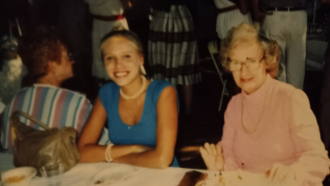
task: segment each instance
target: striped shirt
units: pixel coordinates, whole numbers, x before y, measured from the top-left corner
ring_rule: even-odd
[[[10,138],[11,138],[9,120],[12,113],[17,110],[20,110],[27,113],[31,116],[46,124],[52,128],[59,128],[66,126],[74,127],[78,131],[78,135],[80,135],[82,129],[91,111],[92,107],[91,103],[84,95],[65,89],[49,85],[41,84],[34,84],[33,86],[22,89],[18,92],[4,111],[3,120],[1,128],[1,139],[2,147],[9,150],[12,146]],[[27,125],[39,130],[41,128],[26,118],[21,117],[20,120]]]

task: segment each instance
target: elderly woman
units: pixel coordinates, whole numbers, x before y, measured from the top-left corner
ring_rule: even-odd
[[[73,76],[72,67],[73,61],[70,56],[65,45],[60,39],[56,31],[51,27],[40,27],[28,41],[24,47],[22,57],[24,65],[27,67],[29,73],[27,78],[33,85],[22,89],[17,93],[5,110],[3,116],[3,121],[1,127],[1,139],[2,147],[6,149],[12,149],[9,119],[12,112],[19,110],[27,113],[33,117],[41,121],[51,127],[71,126],[75,128],[80,132],[92,108],[92,106],[85,96],[83,95],[66,89],[60,88],[60,84],[65,80]],[[21,120],[30,127],[40,128],[28,120]]]
[[[170,166],[178,166],[178,163],[174,156],[174,149],[176,141],[178,116],[178,111],[176,90],[170,83],[163,81],[152,81],[148,80],[144,77],[145,71],[143,67],[144,59],[143,55],[142,44],[134,33],[126,30],[114,31],[105,36],[101,43],[100,52],[108,75],[114,82],[105,85],[99,90],[99,95],[96,99],[92,112],[80,139],[78,145],[81,155],[81,162],[114,162],[154,168],[164,168]],[[106,119],[108,127],[110,143],[106,146],[100,146],[96,143],[101,133]]]
[[[308,99],[304,92],[288,84],[283,83],[274,79],[277,73],[280,51],[277,43],[258,36],[258,29],[248,24],[242,24],[230,30],[230,31],[222,43],[221,54],[223,66],[231,72],[237,85],[242,89],[241,93],[233,97],[229,103],[225,115],[225,121],[222,139],[217,145],[207,143],[200,151],[208,169],[227,171],[241,169],[247,171],[264,173],[274,181],[280,181],[284,179],[295,179],[297,185],[322,185],[323,180],[329,171],[329,161],[327,153],[321,140],[317,122],[309,104]]]

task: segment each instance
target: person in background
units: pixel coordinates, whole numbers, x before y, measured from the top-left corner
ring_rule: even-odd
[[[156,80],[164,80],[172,83],[173,85],[182,87],[184,108],[185,114],[191,114],[192,110],[193,85],[201,81],[201,75],[199,67],[197,44],[194,31],[193,21],[190,13],[186,6],[189,2],[189,0],[158,0],[151,2],[152,8],[152,19],[150,25],[148,49],[149,61],[150,68],[153,74],[152,78]]]
[[[92,15],[93,19],[92,42],[93,59],[92,70],[92,75],[102,80],[109,80],[109,78],[106,71],[105,71],[103,63],[99,53],[99,48],[101,39],[114,28],[119,27],[126,29],[128,29],[128,23],[123,15],[124,9],[123,5],[120,0],[85,0],[85,2],[89,4],[89,10]]]
[[[149,25],[150,27],[150,12],[151,4],[150,6],[152,0],[121,0],[125,10],[124,15],[127,20],[129,28],[129,30],[133,31],[140,39],[143,45],[143,49],[148,49]],[[145,61],[144,66],[146,69],[147,75],[151,74],[149,69],[148,62],[148,57],[143,60]],[[144,56],[148,56],[148,50],[144,50]]]
[[[228,32],[232,27],[237,26],[242,23],[252,23],[251,17],[250,17],[248,4],[247,0],[238,0],[234,2],[227,0],[214,0],[215,5],[218,9],[218,13],[216,31],[217,29],[218,36],[221,40],[225,38]]]
[[[81,89],[77,89],[88,94],[90,92],[91,86],[90,82],[92,81],[92,70],[91,72],[93,58],[92,53],[92,49],[91,26],[92,20],[90,15],[88,11],[88,5],[82,0],[60,0],[59,6],[58,21],[57,28],[61,35],[67,42],[69,49],[73,54],[73,58],[75,62],[73,66],[73,70],[76,78],[71,78],[71,82],[67,82],[64,84],[73,84]],[[72,85],[67,87],[73,87]]]
[[[277,42],[258,35],[258,28],[248,24],[242,24],[231,29],[226,37],[222,42],[220,54],[223,66],[231,72],[237,85],[241,88],[242,92],[231,99],[225,113],[225,122],[221,141],[216,145],[207,143],[200,150],[208,169],[229,171],[241,169],[245,171],[261,173],[265,173],[268,178],[275,182],[292,180],[297,185],[302,186],[321,185],[324,178],[329,172],[330,161],[321,139],[317,121],[310,107],[307,96],[303,91],[292,86],[274,79],[277,74],[280,57],[280,51]]]
[[[177,160],[174,156],[174,150],[176,142],[178,118],[178,110],[176,90],[169,82],[153,80],[153,81],[148,80],[144,77],[145,73],[143,66],[144,61],[142,45],[138,38],[133,32],[124,30],[110,32],[101,40],[100,53],[104,63],[104,67],[113,83],[105,84],[100,90],[91,114],[88,120],[85,128],[78,143],[78,148],[81,155],[81,162],[106,162],[124,163],[139,166],[154,168],[164,168],[170,166],[178,166]],[[106,146],[97,145],[97,140],[101,134],[104,123],[107,119],[110,143]]]
[[[277,41],[277,42],[281,48],[282,55],[280,63],[280,71],[277,78],[281,81],[286,82],[302,90],[304,85],[305,67],[306,47],[307,25],[307,11],[306,13],[307,4],[307,0],[249,0],[251,7],[250,9],[253,20],[262,24],[261,30],[263,35],[270,39]]]
[[[330,113],[329,115],[330,109],[330,41],[330,18],[329,16],[328,25],[327,35],[328,44],[325,55],[325,59],[323,82],[321,91],[320,104],[320,129],[322,136],[323,141],[327,150],[328,150],[329,153],[330,147],[330,117],[329,119]],[[330,0],[323,0],[321,1],[323,5],[327,5],[328,9],[330,9]],[[330,157],[330,154],[327,155]]]
[[[60,39],[55,29],[48,26],[43,26],[38,28],[30,38],[26,41],[26,45],[22,44],[22,50],[18,50],[28,71],[28,75],[26,78],[31,85],[20,90],[18,92],[6,107],[2,117],[1,134],[1,144],[4,149],[11,149],[10,117],[14,111],[19,110],[28,114],[51,127],[56,127],[71,126],[77,129],[79,135],[92,108],[91,104],[84,95],[66,89],[60,88],[61,83],[65,80],[73,76],[72,67],[73,61],[65,45]],[[22,122],[31,127],[39,129],[39,127],[28,120],[23,119]]]
[[[1,115],[3,111],[5,108],[5,104],[0,101],[0,118],[1,120]]]
[[[15,37],[10,34],[5,36],[0,39],[0,83],[0,101],[5,105],[9,104],[11,100],[15,95],[17,91],[21,89],[23,77],[27,74],[27,70],[23,64],[21,58],[17,52],[18,45],[18,41]]]

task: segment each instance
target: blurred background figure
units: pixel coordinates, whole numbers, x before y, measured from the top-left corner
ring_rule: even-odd
[[[148,48],[149,62],[153,75],[153,79],[158,80],[165,80],[170,82],[175,86],[182,86],[184,109],[185,114],[191,114],[192,96],[192,85],[201,81],[201,77],[198,60],[198,52],[197,45],[192,18],[189,11],[186,6],[190,2],[187,0],[160,0],[156,1],[152,1],[152,19],[150,25],[150,30]]]
[[[59,4],[58,21],[57,27],[61,35],[66,41],[68,45],[69,50],[72,52],[74,61],[75,61],[73,70],[76,78],[78,82],[77,84],[81,86],[83,91],[86,92],[86,89],[90,89],[88,82],[92,80],[92,76],[91,72],[92,64],[93,56],[92,58],[91,31],[91,26],[92,20],[88,10],[88,5],[82,0],[69,0],[71,1],[63,0],[59,0]]]
[[[5,107],[4,102],[3,104],[0,100],[0,118],[1,120],[1,115]]]
[[[233,1],[225,0],[214,0],[215,5],[218,9],[217,24],[216,28],[218,35],[218,36],[221,40],[225,38],[227,34],[227,33],[232,27],[237,26],[242,23],[252,23],[252,21],[249,13],[248,4],[247,0],[237,0]]]
[[[144,67],[146,68],[147,76],[148,78],[150,74],[149,72],[148,59],[148,43],[149,31],[150,21],[149,17],[150,13],[151,3],[152,0],[121,0],[122,3],[124,7],[124,15],[127,20],[128,24],[130,30],[137,34],[141,41],[143,46],[145,59],[144,60],[145,62]]]
[[[261,30],[266,37],[277,41],[281,48],[282,54],[280,65],[280,71],[277,78],[281,81],[286,82],[302,90],[304,85],[305,69],[306,46],[307,26],[307,0],[250,0],[252,18],[256,21],[262,24]]]
[[[17,53],[18,43],[17,39],[13,36],[12,31],[11,25],[9,25],[10,29],[9,35],[4,35],[0,40],[0,52],[1,56],[0,61],[0,100],[4,105],[8,104],[20,88],[21,88],[22,78],[26,75],[27,71],[20,57]]]
[[[329,13],[328,18],[329,16],[326,34],[328,43],[327,49],[325,55],[325,60],[323,81],[320,100],[320,126],[322,138],[323,141],[327,150],[329,151],[330,147],[330,95],[330,43],[330,18]],[[323,6],[325,5],[329,12],[330,8],[330,0],[322,0]],[[329,152],[328,155],[329,157]],[[330,180],[329,183],[330,185]]]
[[[123,14],[124,12],[124,8],[120,0],[85,0],[89,5],[89,10],[92,15],[93,19],[92,42],[93,59],[92,70],[92,75],[103,80],[110,80],[104,68],[101,58],[99,48],[100,42],[104,35],[108,33],[115,27],[121,27],[128,30],[128,24]]]

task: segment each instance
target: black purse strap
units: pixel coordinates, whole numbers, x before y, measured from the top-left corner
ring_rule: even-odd
[[[30,120],[34,123],[41,127],[42,128],[46,130],[51,130],[51,128],[42,122],[34,118],[28,114],[24,112],[18,110],[13,113],[13,114],[22,116]]]

